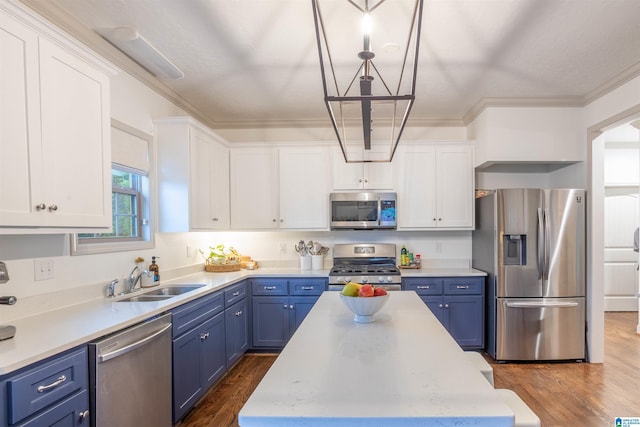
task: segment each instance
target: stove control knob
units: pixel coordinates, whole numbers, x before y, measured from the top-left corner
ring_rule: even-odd
[[[347,275],[344,279],[345,284],[346,282],[350,282],[351,280],[352,279],[348,276]]]
[[[391,276],[387,276],[386,281],[389,283],[391,283],[393,279],[392,278]]]
[[[368,282],[368,278],[366,277],[362,277],[361,279],[362,283],[366,283]]]
[[[378,278],[378,282],[382,283],[385,280],[383,276],[379,276]]]

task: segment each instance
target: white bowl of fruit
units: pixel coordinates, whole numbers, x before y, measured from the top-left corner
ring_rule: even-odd
[[[374,314],[378,312],[386,303],[389,299],[389,295],[385,289],[368,284],[360,284],[348,281],[345,285],[340,295],[341,300],[345,305],[354,315],[354,321],[361,323],[369,323],[375,321]]]

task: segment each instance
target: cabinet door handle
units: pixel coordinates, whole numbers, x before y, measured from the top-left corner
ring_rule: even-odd
[[[285,304],[283,305],[284,309],[287,309],[289,307],[287,306],[289,305]]]
[[[276,286],[264,286],[264,290],[275,290],[276,288]]]
[[[44,210],[46,207],[47,206],[43,203],[41,203],[35,206],[36,210],[41,211],[39,210]]]
[[[418,284],[417,289],[429,289],[432,287],[429,285],[419,285]]]
[[[219,221],[219,218],[213,218],[211,219],[215,222]]]
[[[79,414],[79,422],[82,423],[82,421],[87,420],[89,417],[89,411],[87,410],[83,411],[82,410]]]
[[[38,393],[42,393],[47,391],[58,386],[63,383],[68,379],[65,375],[61,375],[57,380],[52,383],[48,385],[42,386],[42,385],[37,387],[37,391]]]
[[[445,308],[449,309],[447,308],[449,308],[449,304],[445,304]]]
[[[280,219],[280,222],[282,223],[285,221],[282,219]]]
[[[273,220],[272,218],[272,222],[276,222],[278,221],[274,218]]]
[[[289,305],[289,309],[294,309],[294,305]]]
[[[208,332],[200,335],[200,339],[203,341],[207,339],[209,337],[209,333]]]
[[[469,285],[456,285],[456,289],[469,289]]]
[[[242,315],[243,311],[237,311],[235,314],[236,317]]]
[[[52,212],[57,211],[58,207],[56,204],[53,204],[48,207],[48,210]]]
[[[439,304],[438,306],[439,308],[443,308],[443,304]]]

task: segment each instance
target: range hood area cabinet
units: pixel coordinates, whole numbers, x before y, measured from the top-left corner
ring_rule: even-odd
[[[333,147],[331,151],[333,171],[333,177],[332,186],[333,190],[359,190],[363,189],[372,190],[394,190],[394,166],[396,162],[364,163],[346,163],[342,151],[339,147]],[[361,147],[347,147],[349,159],[358,159],[377,160],[388,159],[389,156],[388,147],[377,147],[373,144],[370,150],[365,150]]]
[[[156,133],[157,149],[158,179],[159,232],[213,231],[230,229],[229,198],[229,149],[215,133],[189,117],[174,117],[154,121]]]
[[[10,227],[22,233],[57,233],[75,230],[105,230],[111,228],[110,86],[108,77],[115,72],[109,64],[99,61],[96,55],[84,50],[76,41],[48,33],[46,24],[42,23],[42,28],[34,29],[36,19],[12,4],[4,2],[0,6],[0,61],[2,68],[0,107],[0,152],[3,158],[0,173],[0,227]]]
[[[230,172],[231,228],[238,230],[283,229],[328,230],[328,215],[329,173],[330,168],[328,146],[304,147],[300,146],[262,147],[233,147],[230,156]]]
[[[401,145],[395,159],[401,167],[397,167],[396,178],[398,185],[398,230],[471,230],[474,226],[474,206],[475,178],[473,167],[474,147],[472,142],[449,142],[449,143]]]

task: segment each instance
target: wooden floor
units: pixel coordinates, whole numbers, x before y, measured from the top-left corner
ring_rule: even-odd
[[[638,313],[616,313],[605,314],[605,364],[573,363],[525,363],[493,364],[496,388],[511,388],[540,416],[542,427],[570,426],[593,427],[604,427],[613,426],[615,417],[640,417],[640,335],[635,333],[638,320]],[[181,422],[181,427],[217,427],[238,426],[237,415],[243,405],[275,359],[277,355],[248,354],[204,397],[200,404]]]

